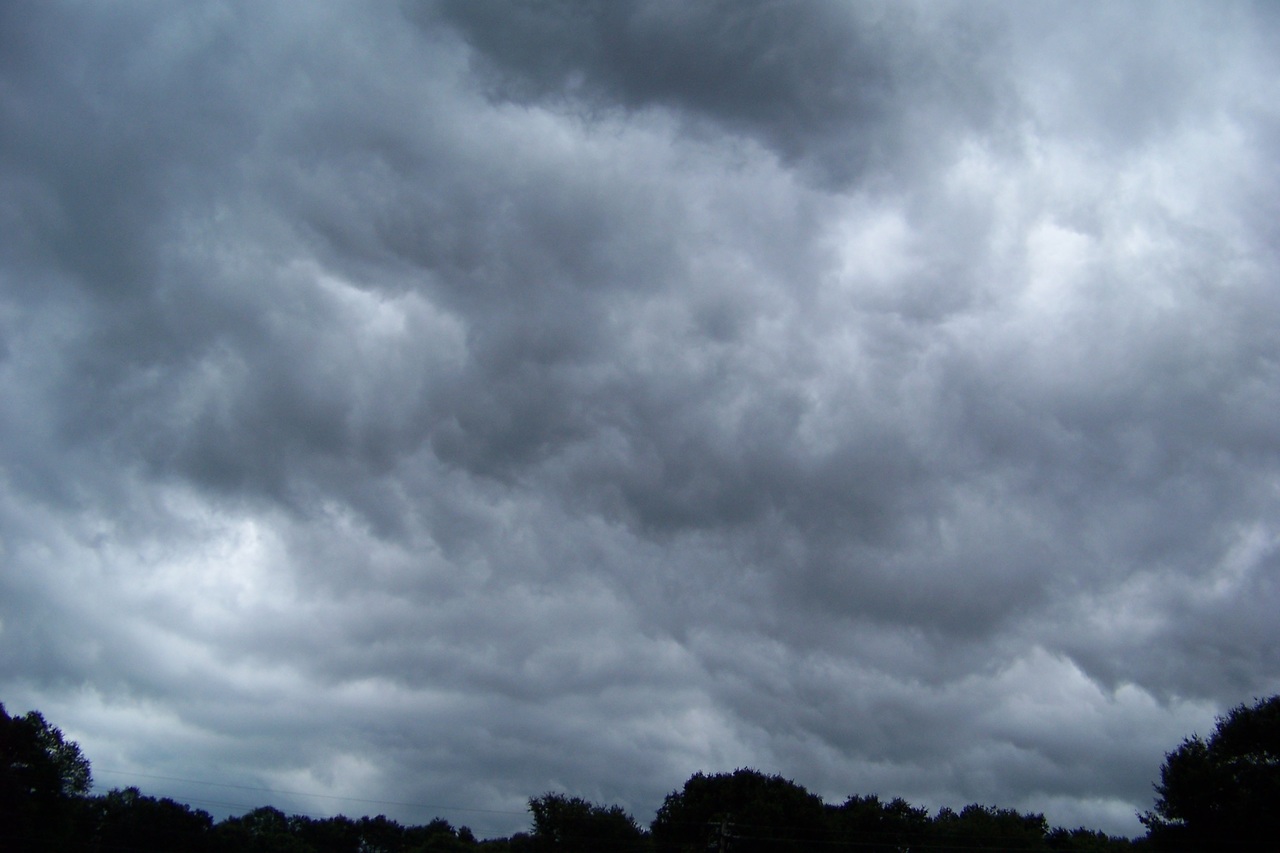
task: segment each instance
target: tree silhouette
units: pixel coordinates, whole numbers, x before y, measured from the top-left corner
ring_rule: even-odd
[[[529,800],[529,807],[533,817],[533,830],[532,837],[536,850],[591,853],[604,850],[635,850],[643,846],[645,834],[627,812],[619,806],[600,806],[577,797],[569,797],[562,794],[549,793]]]
[[[32,711],[23,716],[10,717],[0,703],[0,826],[6,827],[10,851],[67,850],[78,833],[78,824],[81,818],[81,797],[88,792],[91,784],[90,766],[75,742],[66,740],[59,729],[48,724],[40,712]]]
[[[778,775],[769,776],[753,769],[739,769],[730,774],[705,775],[698,772],[686,782],[682,790],[667,795],[651,827],[659,850],[708,850],[708,844],[731,849],[736,852],[808,850],[823,835],[825,814],[823,800],[803,787]]]
[[[1023,851],[1048,850],[1046,840],[1049,830],[1046,820],[1041,814],[1022,814],[1012,809],[970,804],[958,814],[947,808],[942,809],[933,821],[931,846],[940,851],[966,851],[978,846],[985,850],[1014,850]]]
[[[295,827],[290,818],[277,808],[265,806],[255,809],[239,817],[226,818],[215,827],[213,835],[216,849],[243,851],[247,853],[313,853],[313,848],[301,840],[295,832]]]
[[[1217,720],[1216,730],[1206,741],[1195,734],[1167,755],[1156,790],[1159,796],[1154,810],[1141,816],[1157,849],[1168,850],[1228,849],[1246,851],[1275,850],[1280,833],[1280,696],[1274,696],[1249,706],[1239,705]]]
[[[883,804],[877,795],[859,796],[849,796],[844,805],[827,807],[827,821],[833,842],[855,846],[868,853],[895,853],[902,849],[922,844],[930,830],[930,819],[925,809],[912,806],[900,797]]]
[[[88,808],[93,828],[93,848],[103,850],[127,850],[136,853],[163,853],[177,849],[197,853],[211,849],[213,819],[208,813],[167,798],[159,799],[143,795],[136,787],[113,790],[90,801]]]

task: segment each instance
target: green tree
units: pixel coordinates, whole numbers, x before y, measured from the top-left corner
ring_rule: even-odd
[[[1154,810],[1141,816],[1153,845],[1162,850],[1230,849],[1244,851],[1274,850],[1280,835],[1280,696],[1273,696],[1249,706],[1239,705],[1217,720],[1215,732],[1206,740],[1194,734],[1166,757],[1156,789],[1158,797]]]
[[[1024,815],[1012,809],[970,804],[958,814],[944,807],[933,820],[931,846],[940,851],[947,850],[963,851],[978,846],[986,850],[1013,850],[1024,851],[1047,850],[1048,825],[1043,815],[1035,813]]]
[[[405,841],[405,829],[401,824],[381,814],[374,817],[363,816],[358,823],[361,842],[361,850],[367,853],[398,853],[403,849]]]
[[[289,820],[291,834],[316,853],[359,853],[361,844],[359,828],[355,821],[343,815],[320,819],[316,819],[303,815],[294,815]]]
[[[821,798],[796,783],[777,775],[770,776],[751,769],[739,769],[730,774],[705,775],[699,772],[687,780],[682,790],[668,795],[659,809],[652,826],[653,837],[659,850],[680,851],[706,850],[709,842],[719,846],[721,839],[737,853],[756,851],[798,851],[811,849],[824,833],[825,806]]]
[[[314,853],[314,849],[296,835],[294,823],[281,810],[268,806],[263,806],[238,817],[230,817],[217,824],[212,834],[215,850],[241,853]]]
[[[1052,830],[1046,838],[1049,851],[1063,851],[1063,853],[1126,853],[1135,849],[1137,845],[1145,844],[1145,840],[1135,842],[1127,838],[1110,836],[1103,832],[1082,827],[1071,830],[1059,827]]]
[[[579,798],[553,793],[548,793],[528,801],[533,818],[532,838],[537,851],[560,851],[564,853],[592,853],[603,850],[639,850],[645,845],[645,835],[632,816],[618,805],[601,806]]]
[[[75,837],[82,832],[82,802],[91,785],[90,765],[74,741],[67,740],[58,728],[50,725],[39,712],[31,711],[23,716],[9,716],[0,703],[0,826],[6,827],[10,851],[66,850],[72,848]]]
[[[142,795],[137,788],[132,787],[122,790],[116,789],[100,797],[93,798],[88,805],[93,827],[92,849],[96,851],[128,850],[140,853],[169,851],[179,849],[196,853],[211,849],[213,819],[208,813],[167,798],[161,799]]]
[[[827,808],[827,823],[832,841],[845,845],[853,845],[868,853],[893,853],[922,843],[930,830],[930,819],[925,808],[913,807],[900,797],[884,804],[876,795],[860,796],[850,796],[842,806]]]

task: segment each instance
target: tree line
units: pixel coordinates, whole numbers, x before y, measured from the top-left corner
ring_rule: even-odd
[[[264,807],[216,822],[209,813],[171,799],[151,797],[132,787],[93,795],[91,766],[78,747],[36,711],[11,717],[0,703],[0,849],[17,853],[170,853],[542,853],[707,853],[789,853],[793,851],[865,851],[869,853],[1011,851],[1110,851],[1274,850],[1280,838],[1280,695],[1237,707],[1219,719],[1211,737],[1191,736],[1166,756],[1156,788],[1156,808],[1139,816],[1148,833],[1136,839],[1109,836],[1095,829],[1050,827],[1043,815],[976,804],[954,811],[945,807],[933,815],[899,798],[885,801],[874,795],[854,795],[832,805],[793,781],[751,769],[709,775],[698,772],[667,796],[647,829],[620,806],[598,804],[560,792],[530,798],[531,829],[506,838],[477,839],[469,828],[438,818],[424,825],[405,826],[384,816],[313,818]]]

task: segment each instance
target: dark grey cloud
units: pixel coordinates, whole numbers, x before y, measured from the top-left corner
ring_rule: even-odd
[[[447,3],[386,6],[224,4],[203,9],[10,3],[0,30],[0,212],[8,238],[0,273],[0,687],[10,708],[38,707],[84,745],[102,781],[252,808],[262,795],[198,782],[273,789],[282,808],[447,817],[489,833],[522,829],[525,798],[553,788],[649,813],[691,773],[752,765],[789,776],[833,799],[870,791],[937,807],[979,801],[1046,811],[1051,821],[1135,833],[1163,753],[1231,704],[1276,690],[1277,454],[1276,118],[1268,9],[1180,4],[1154,20],[1142,5]]]
[[[821,180],[845,184],[860,177],[879,179],[898,174],[905,149],[917,154],[933,150],[931,137],[991,124],[1000,113],[1000,97],[1009,82],[997,70],[1004,50],[995,8],[978,5],[963,8],[879,3],[851,6],[834,3],[715,2],[694,4],[628,2],[522,4],[449,2],[417,7],[417,18],[432,25],[442,18],[456,25],[476,49],[475,66],[492,95],[522,103],[549,103],[588,113],[673,108],[696,129],[704,123],[757,139],[788,163],[800,164]]]

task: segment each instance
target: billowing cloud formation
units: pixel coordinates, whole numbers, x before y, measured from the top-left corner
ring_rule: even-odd
[[[131,784],[230,811],[272,800],[287,809],[447,818],[496,834],[525,827],[524,799],[552,789],[630,807],[642,821],[691,773],[753,766],[788,776],[833,800],[872,791],[935,807],[978,802],[1045,811],[1051,822],[1136,833],[1164,752],[1230,705],[1280,689],[1280,332],[1276,16],[1254,4],[1141,6],[653,2],[172,5],[8,3],[0,27],[0,395],[0,699],[17,712],[35,706],[83,743],[103,786]]]

